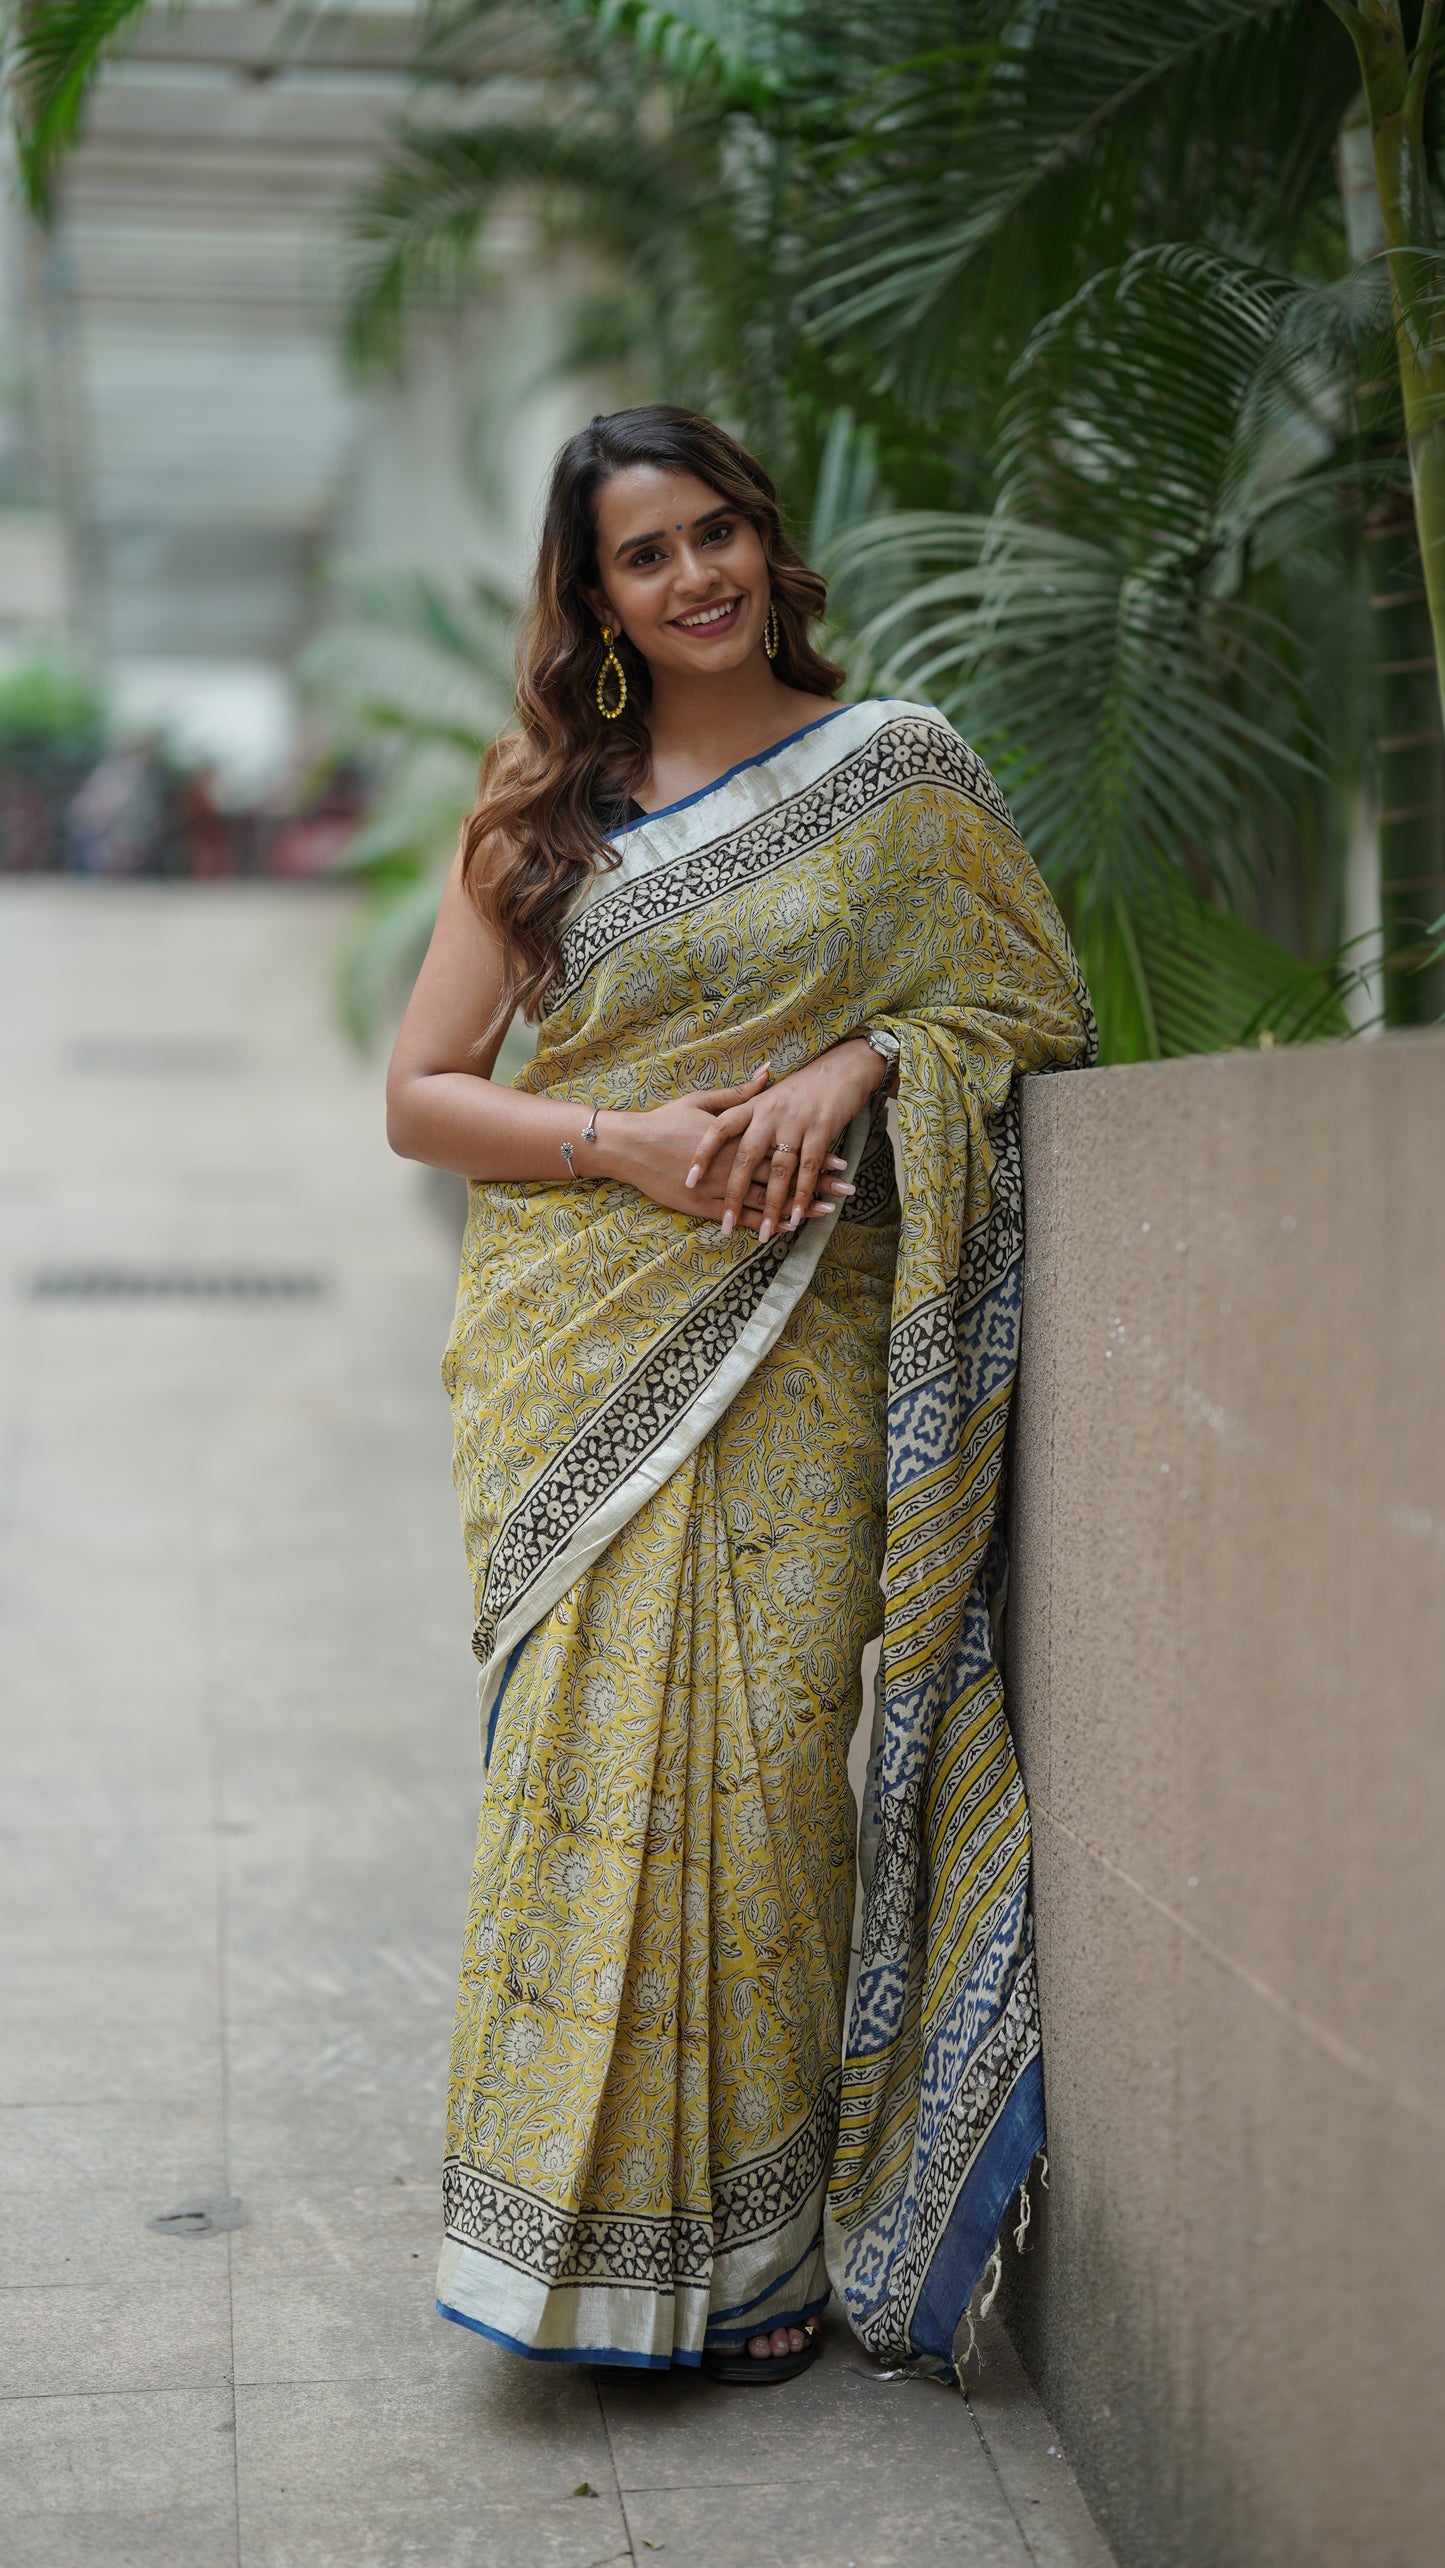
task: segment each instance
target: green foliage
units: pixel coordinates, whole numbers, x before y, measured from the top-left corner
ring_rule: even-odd
[[[340,742],[365,758],[379,781],[367,823],[350,845],[343,869],[364,883],[368,896],[340,955],[338,990],[343,1022],[360,1046],[370,1043],[417,970],[431,933],[440,891],[457,846],[460,824],[475,797],[479,756],[507,719],[512,690],[507,601],[481,582],[453,593],[409,567],[346,565],[337,575],[343,613],[302,655],[298,675]]]
[[[1335,469],[1341,357],[1379,312],[1202,250],[1160,248],[1094,279],[1036,330],[1013,369],[995,445],[996,505],[986,516],[880,515],[841,540],[834,557],[893,591],[858,636],[873,680],[939,700],[994,766],[1038,858],[1072,911],[1111,1058],[1234,1042],[1301,965],[1219,905],[1245,892],[1324,779],[1334,668],[1314,650],[1314,587],[1289,576],[1302,557],[1337,547],[1342,488]],[[1276,1033],[1340,1030],[1337,1009],[1280,1015]],[[1355,505],[1363,468],[1348,464]]]
[[[11,23],[12,72],[19,113],[21,175],[31,210],[42,217],[50,211],[51,190],[57,163],[79,134],[86,97],[104,53],[127,24],[147,5],[147,0],[16,0]]]
[[[101,691],[87,673],[55,657],[38,656],[15,662],[0,673],[0,762],[12,765],[80,764],[98,755],[106,737],[106,711]]]
[[[1005,0],[964,8],[929,0],[921,8],[845,9],[856,51],[873,53],[874,75],[845,112],[847,128],[826,171],[839,204],[815,293],[829,336],[844,345],[868,334],[884,369],[900,372],[920,399],[967,403],[966,385],[1092,274],[1148,243],[1171,239],[1293,241],[1310,228],[1321,190],[1329,186],[1333,127],[1354,85],[1340,47],[1319,43],[1316,0],[1083,0],[1039,8]]]
[[[1381,274],[1351,268],[1333,153],[1359,77],[1350,42],[1315,0],[534,0],[522,16],[484,0],[431,0],[419,59],[471,92],[470,111],[437,127],[407,123],[356,211],[349,347],[359,367],[403,362],[409,321],[470,291],[495,213],[524,197],[546,236],[585,241],[611,270],[574,308],[563,363],[625,362],[654,393],[712,409],[768,453],[833,582],[831,646],[849,661],[854,686],[933,695],[990,758],[1075,928],[1113,1059],[1340,1032],[1357,959],[1339,944],[1346,813],[1368,779],[1374,712],[1363,538],[1368,511],[1407,479],[1395,355]],[[508,698],[496,601],[451,599],[392,573],[309,658],[310,679],[385,762],[384,792],[357,854],[388,917],[356,979],[358,1023],[412,950],[480,741]],[[42,155],[72,130],[107,5],[27,8],[31,148]]]

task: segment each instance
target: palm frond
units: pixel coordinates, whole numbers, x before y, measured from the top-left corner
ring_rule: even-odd
[[[326,713],[333,736],[368,760],[378,781],[368,819],[347,850],[341,870],[365,883],[368,896],[343,945],[338,982],[343,1020],[358,1043],[369,1043],[420,963],[463,818],[475,798],[479,755],[510,717],[513,686],[508,633],[512,603],[482,581],[451,590],[414,568],[371,562],[343,564],[336,575],[345,612],[303,652],[297,673],[311,698]]]
[[[1090,985],[1099,1026],[1101,1059],[1109,1063],[1192,1055],[1259,1042],[1291,1042],[1345,1037],[1352,1031],[1345,1006],[1351,974],[1332,959],[1311,965],[1219,906],[1207,904],[1185,878],[1155,884],[1131,903],[1117,897],[1093,908],[1076,932],[1082,968]]]
[[[370,734],[446,743],[467,754],[473,764],[507,718],[512,700],[513,674],[506,625],[510,603],[483,591],[448,591],[426,574],[402,565],[345,563],[335,574],[344,614],[306,644],[295,665],[299,683],[356,736]]]
[[[499,199],[520,188],[563,196],[585,213],[597,236],[627,256],[649,229],[679,220],[678,191],[668,183],[658,155],[639,147],[637,136],[615,121],[588,123],[545,115],[521,120],[500,115],[462,130],[405,128],[381,173],[360,197],[354,210],[346,335],[347,354],[361,371],[396,361],[407,315],[457,296],[476,280],[475,256],[482,229]]]
[[[50,213],[54,175],[59,161],[78,136],[88,94],[103,57],[129,22],[139,15],[148,0],[20,0],[13,19],[11,66],[16,98],[20,166],[25,193],[32,212],[42,219]]]
[[[445,868],[388,886],[382,896],[363,907],[343,939],[337,959],[337,993],[343,1025],[359,1049],[369,1049],[398,992],[415,978],[433,930]]]
[[[1354,86],[1347,48],[1319,43],[1314,9],[1304,0],[1070,0],[1063,6],[986,5],[971,11],[962,41],[956,11],[941,4],[908,12],[917,36],[901,61],[896,21],[862,3],[842,15],[874,32],[875,77],[852,102],[846,139],[820,157],[835,212],[812,291],[818,325],[833,346],[870,347],[874,364],[929,405],[966,398],[967,371],[976,376],[997,341],[1007,346],[1096,269],[1160,238],[1282,239],[1312,221],[1339,115]]]
[[[761,51],[773,13],[747,7],[723,7],[700,0],[694,7],[660,6],[654,0],[562,0],[563,22],[588,24],[603,41],[619,39],[627,43],[641,62],[654,64],[679,85],[704,87],[717,104],[766,114],[776,105],[782,87],[777,72]]]

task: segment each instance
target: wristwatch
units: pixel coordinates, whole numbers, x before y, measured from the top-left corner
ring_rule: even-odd
[[[864,1027],[863,1038],[871,1048],[883,1058],[891,1070],[895,1069],[900,1058],[901,1046],[899,1038],[889,1030],[879,1027]]]

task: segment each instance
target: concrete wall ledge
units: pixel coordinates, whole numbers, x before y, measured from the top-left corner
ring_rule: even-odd
[[[1033,1808],[1051,2167],[1025,2253],[1006,2272],[1008,2324],[1124,2568],[1427,2568],[1445,2549],[1445,1467],[1445,1032],[1359,1043],[1038,1078],[1024,1084],[1027,1277],[1011,1500],[1010,1705]]]

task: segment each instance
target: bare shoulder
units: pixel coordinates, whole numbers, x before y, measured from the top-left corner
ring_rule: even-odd
[[[841,711],[843,707],[842,701],[835,697],[827,697],[789,688],[788,692],[792,700],[788,717],[800,727],[813,720]]]

